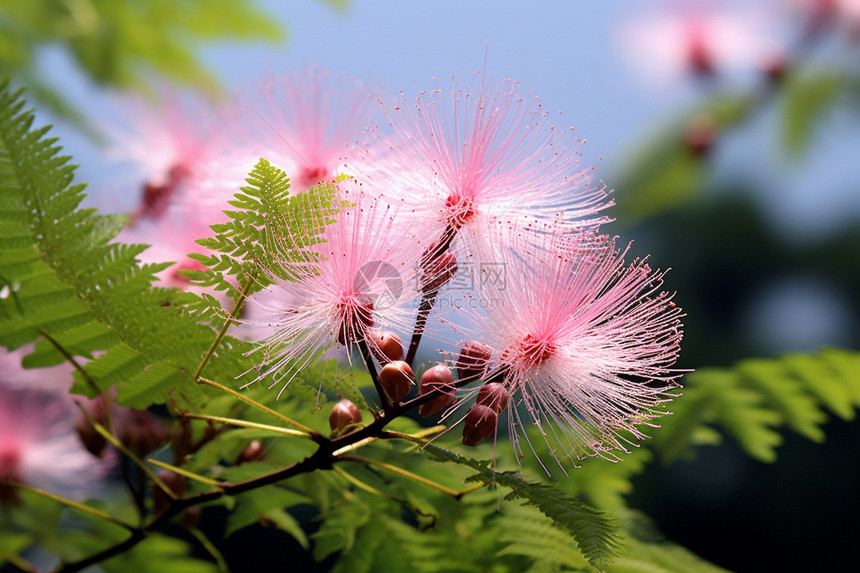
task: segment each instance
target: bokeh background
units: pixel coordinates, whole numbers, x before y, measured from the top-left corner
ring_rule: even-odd
[[[185,76],[185,88],[207,88],[207,97],[253,85],[264,75],[288,73],[310,64],[379,84],[386,94],[424,90],[433,78],[462,77],[484,70],[495,77],[518,79],[583,139],[583,160],[614,193],[616,221],[608,228],[659,268],[672,267],[665,282],[687,314],[681,367],[726,366],[738,360],[834,346],[858,349],[860,332],[860,11],[851,0],[764,0],[752,2],[702,2],[626,0],[607,2],[452,2],[260,0],[252,4],[270,24],[248,30],[249,40],[222,39],[217,31],[192,45],[210,80]],[[860,424],[836,419],[825,424],[826,442],[818,444],[789,432],[772,465],[748,458],[732,440],[698,449],[696,459],[651,464],[636,480],[630,504],[647,512],[666,535],[716,564],[737,571],[843,570],[857,535]],[[39,120],[53,125],[66,150],[80,166],[77,178],[89,184],[91,204],[112,212],[128,212],[137,204],[145,175],[135,166],[112,161],[109,141],[92,135],[122,119],[121,92],[85,70],[64,42],[41,41],[23,84],[37,80],[80,112],[77,120],[40,104]],[[167,82],[158,69],[138,73],[137,91]],[[259,562],[283,560],[279,545],[253,547]],[[243,553],[254,540],[236,535],[226,550]],[[86,10],[87,0],[54,3],[58,10]]]

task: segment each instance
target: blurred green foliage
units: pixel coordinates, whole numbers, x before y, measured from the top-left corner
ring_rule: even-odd
[[[255,40],[280,41],[285,34],[275,22],[253,6],[251,1],[232,0],[0,0],[0,71],[27,86],[40,103],[66,119],[81,121],[80,116],[65,96],[63,86],[54,83],[50,70],[38,70],[39,56],[43,48],[60,46],[70,54],[83,72],[99,85],[114,88],[131,88],[146,91],[154,79],[161,78],[213,92],[218,90],[218,80],[201,63],[196,53],[201,42],[231,40]]]

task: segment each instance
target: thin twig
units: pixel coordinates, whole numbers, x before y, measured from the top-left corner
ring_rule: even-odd
[[[391,404],[384,390],[381,385],[372,354],[367,344],[366,340],[360,338],[357,342],[358,347],[368,373],[370,376],[383,408],[383,411],[388,412],[391,406]]]
[[[461,491],[457,491],[437,483],[424,477],[409,471],[387,463],[372,459],[355,456],[340,456],[341,460],[358,462],[367,465],[373,465],[402,476],[421,484],[446,494],[458,500],[465,494],[485,486],[482,482],[478,487],[471,486],[465,490]]]
[[[256,429],[293,436],[311,439],[311,434],[302,431],[289,429],[276,426],[247,421],[240,419],[192,413],[181,413],[180,415],[185,418],[202,420],[240,427]]]
[[[219,330],[215,338],[201,360],[200,364],[194,373],[193,378],[197,381],[225,336],[230,326],[234,323],[244,304],[244,302],[254,283],[253,279],[249,279],[247,284],[243,286],[239,295],[239,299],[235,302],[234,307],[229,316]]]
[[[201,483],[217,487],[221,487],[222,483],[218,481],[195,473],[173,465],[150,458],[146,461],[156,466]]]
[[[273,416],[284,423],[304,432],[308,434],[314,439],[318,439],[320,435],[308,427],[262,404],[232,389],[211,380],[198,376],[196,382],[208,385],[228,394],[241,401],[257,409]]]
[[[135,527],[115,518],[108,514],[99,510],[81,503],[69,500],[49,492],[20,483],[8,480],[0,480],[0,484],[4,486],[11,486],[58,502],[69,507],[82,511],[124,528],[130,531],[135,531]]]
[[[198,541],[203,547],[214,559],[218,568],[221,573],[229,573],[230,569],[222,553],[218,549],[199,528],[193,526],[189,531]]]
[[[105,427],[92,417],[78,401],[75,402],[87,420],[97,432],[115,447],[144,472],[169,498],[173,499],[177,498],[176,494],[160,479],[156,473],[151,470],[147,464],[142,461],[139,457],[108,431]]]

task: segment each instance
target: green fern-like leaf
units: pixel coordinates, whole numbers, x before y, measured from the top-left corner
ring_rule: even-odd
[[[28,366],[55,364],[67,354],[91,359],[77,375],[76,391],[91,396],[114,385],[141,382],[133,391],[120,391],[120,404],[126,396],[137,407],[166,401],[174,386],[192,386],[191,373],[215,335],[212,328],[181,306],[172,304],[177,291],[150,287],[156,273],[166,265],[139,265],[136,258],[146,247],[111,243],[121,225],[121,218],[98,216],[93,209],[80,209],[84,185],[73,184],[74,168],[60,152],[55,140],[46,137],[47,128],[32,129],[33,113],[23,111],[24,103],[19,93],[10,93],[6,83],[0,84],[0,177],[4,189],[0,196],[0,240],[4,244],[0,262],[0,344],[14,348],[43,337],[51,343],[42,343],[26,361]],[[225,377],[233,378],[244,366],[222,362]]]
[[[805,437],[817,441],[825,439],[821,427],[827,419],[827,410],[846,420],[852,419],[856,408],[860,406],[860,353],[829,349],[813,355],[796,354],[774,359],[746,359],[731,368],[705,368],[685,377],[684,397],[673,402],[674,414],[664,419],[663,428],[654,433],[654,444],[665,460],[670,460],[688,452],[692,446],[703,443],[717,443],[721,437],[714,429],[720,428],[735,438],[750,456],[763,461],[776,460],[776,448],[782,441],[780,426],[787,426]]]
[[[199,285],[225,291],[235,301],[240,295],[230,277],[247,286],[246,294],[253,293],[271,284],[273,276],[290,281],[281,263],[283,259],[313,262],[313,254],[307,249],[318,240],[319,231],[328,222],[333,211],[331,206],[334,188],[325,183],[298,195],[289,196],[290,183],[287,174],[262,158],[249,175],[247,183],[229,204],[239,210],[225,211],[230,220],[226,223],[212,226],[215,237],[203,239],[197,242],[212,251],[211,255],[194,254],[193,258],[207,267],[209,271],[186,271],[187,275]]]
[[[493,482],[511,490],[506,499],[521,499],[536,507],[545,515],[558,524],[570,531],[589,563],[599,568],[611,561],[618,553],[623,542],[617,525],[610,516],[583,503],[550,486],[528,482],[514,472],[496,472],[490,466],[490,462],[470,459],[431,444],[425,446],[421,449],[436,461],[451,462],[470,467],[478,472],[469,481]]]

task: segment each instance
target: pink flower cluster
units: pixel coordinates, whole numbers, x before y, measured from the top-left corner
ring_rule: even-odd
[[[464,407],[464,442],[471,445],[496,434],[499,417],[507,410],[511,437],[519,453],[527,421],[539,427],[557,458],[610,453],[642,437],[641,426],[653,426],[652,418],[662,413],[681,372],[673,369],[681,337],[680,311],[659,287],[662,276],[640,260],[627,267],[613,239],[598,234],[612,201],[602,185],[591,183],[591,168],[581,166],[580,141],[517,82],[476,74],[471,84],[455,79],[411,97],[402,92],[392,102],[380,101],[386,122],[372,123],[366,103],[372,90],[355,82],[350,92],[315,68],[300,74],[267,80],[254,91],[238,96],[222,115],[223,136],[199,140],[206,167],[218,176],[199,179],[189,175],[164,212],[181,214],[190,221],[218,222],[217,211],[237,188],[220,183],[235,179],[262,156],[287,169],[300,193],[321,180],[332,182],[337,174],[334,221],[323,228],[309,252],[283,251],[279,269],[269,269],[276,284],[253,299],[269,316],[260,321],[271,333],[258,348],[260,377],[283,389],[303,367],[335,349],[358,350],[375,378],[376,360],[383,367],[376,382],[386,414],[403,402],[415,379],[412,364],[427,321],[434,317],[471,337],[458,359],[424,369],[419,389],[422,415],[450,415]],[[282,238],[286,244],[306,244],[316,231],[295,221],[295,236]],[[494,301],[492,305],[464,304],[437,305],[447,284],[459,303]],[[196,163],[185,167],[179,157],[167,172],[197,173]],[[455,280],[466,266],[475,273],[469,286]],[[484,267],[504,270],[502,281],[484,275]],[[404,361],[400,336],[411,332],[411,341]],[[465,307],[459,318],[444,318],[445,313]],[[354,423],[352,415],[349,424],[332,423],[338,432]]]
[[[665,86],[672,80],[689,75],[707,79],[739,72],[761,72],[776,78],[791,62],[791,54],[798,46],[808,48],[813,42],[827,35],[843,35],[855,44],[860,38],[860,0],[762,0],[758,2],[744,2],[737,0],[661,0],[630,14],[617,31],[617,42],[623,55],[639,75],[655,84]]]
[[[0,349],[0,503],[14,503],[18,498],[18,491],[14,484],[21,484],[73,497],[81,497],[97,488],[111,466],[111,460],[96,458],[86,450],[77,433],[75,423],[78,413],[65,391],[72,381],[69,368],[57,367],[49,369],[25,370],[21,367],[22,351],[7,352]]]

